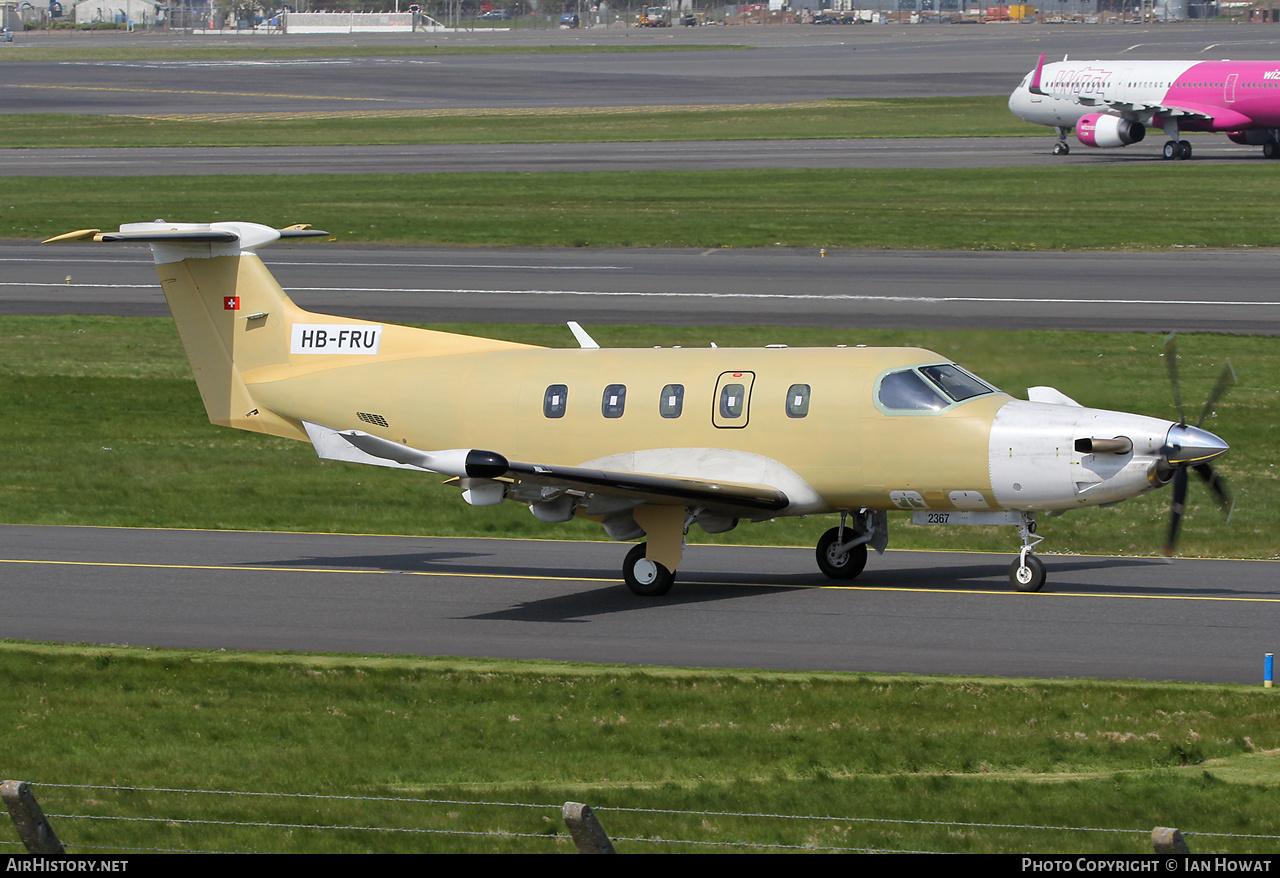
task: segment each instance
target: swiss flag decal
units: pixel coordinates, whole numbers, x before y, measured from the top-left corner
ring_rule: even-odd
[[[237,311],[240,309],[240,297],[236,296],[224,296],[224,310]]]

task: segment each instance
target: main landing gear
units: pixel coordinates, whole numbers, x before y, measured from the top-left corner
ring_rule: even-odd
[[[625,584],[636,595],[647,597],[658,597],[666,594],[674,584],[675,578],[674,572],[657,562],[651,560],[646,557],[647,543],[636,544],[628,553],[623,563],[623,572]]]
[[[854,529],[845,527],[845,513],[841,513],[841,526],[831,528],[822,535],[817,544],[816,551],[817,564],[822,573],[829,578],[839,580],[852,580],[862,572],[867,562],[868,555],[867,544],[872,536],[868,533],[857,534]]]
[[[1192,147],[1189,141],[1184,140],[1178,141],[1174,140],[1170,140],[1165,143],[1163,150],[1163,158],[1167,160],[1186,160],[1192,158]]]

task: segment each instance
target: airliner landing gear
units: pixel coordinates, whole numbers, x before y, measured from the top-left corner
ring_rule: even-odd
[[[1169,160],[1183,160],[1190,159],[1192,154],[1192,147],[1189,141],[1183,140],[1180,141],[1170,140],[1164,144],[1163,155],[1164,159]]]
[[[822,573],[830,579],[849,580],[856,578],[865,568],[868,555],[867,547],[874,535],[874,529],[868,526],[865,520],[860,521],[861,529],[856,526],[846,524],[848,512],[841,512],[841,525],[825,532],[817,543],[816,552],[817,563]]]
[[[1280,142],[1273,140],[1268,140],[1263,145],[1263,154],[1266,159],[1274,159],[1280,156]]]
[[[1019,532],[1023,542],[1023,546],[1018,558],[1013,561],[1009,569],[1009,579],[1015,590],[1025,592],[1038,592],[1043,586],[1046,579],[1046,569],[1044,563],[1032,553],[1033,547],[1044,539],[1035,535],[1036,525],[1035,513],[1022,513]]]
[[[1067,141],[1068,128],[1059,126],[1055,126],[1055,131],[1058,135],[1059,141],[1053,148],[1053,155],[1068,155],[1070,151],[1070,147]]]

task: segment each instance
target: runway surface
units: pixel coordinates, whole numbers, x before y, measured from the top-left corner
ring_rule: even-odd
[[[388,322],[506,322],[610,324],[833,326],[848,328],[916,328],[1067,329],[1152,332],[1193,331],[1280,335],[1280,297],[1274,285],[1275,256],[1268,251],[1185,251],[1174,253],[920,253],[861,251],[729,250],[606,249],[356,248],[321,244],[265,248],[262,257],[300,306],[321,312]],[[147,248],[129,246],[0,244],[0,314],[80,313],[163,316],[167,313]]]
[[[1280,592],[1275,562],[1217,562],[1045,556],[1050,582],[1039,595],[1010,592],[1007,556],[892,551],[874,558],[853,586],[833,586],[816,572],[811,549],[690,546],[676,586],[665,599],[641,599],[626,590],[617,574],[626,545],[602,543],[0,526],[0,638],[180,647],[439,655],[710,667],[1137,679],[1248,683],[1260,680],[1264,652],[1274,651],[1274,623]]]

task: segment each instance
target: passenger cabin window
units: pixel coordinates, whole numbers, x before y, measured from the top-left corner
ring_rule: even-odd
[[[561,418],[565,415],[567,396],[567,386],[562,384],[555,384],[548,387],[544,395],[544,416],[548,418]]]
[[[745,405],[745,384],[731,383],[722,387],[719,403],[719,413],[721,418],[728,419],[740,418],[743,414]]]
[[[684,386],[680,384],[669,384],[663,388],[660,400],[660,415],[664,418],[679,418],[682,413],[684,390]]]
[[[622,417],[625,408],[626,386],[618,384],[610,385],[605,388],[602,400],[602,412],[605,418],[614,419]]]
[[[789,418],[802,418],[807,416],[809,409],[810,386],[806,384],[796,384],[789,387],[786,404],[786,412]]]

